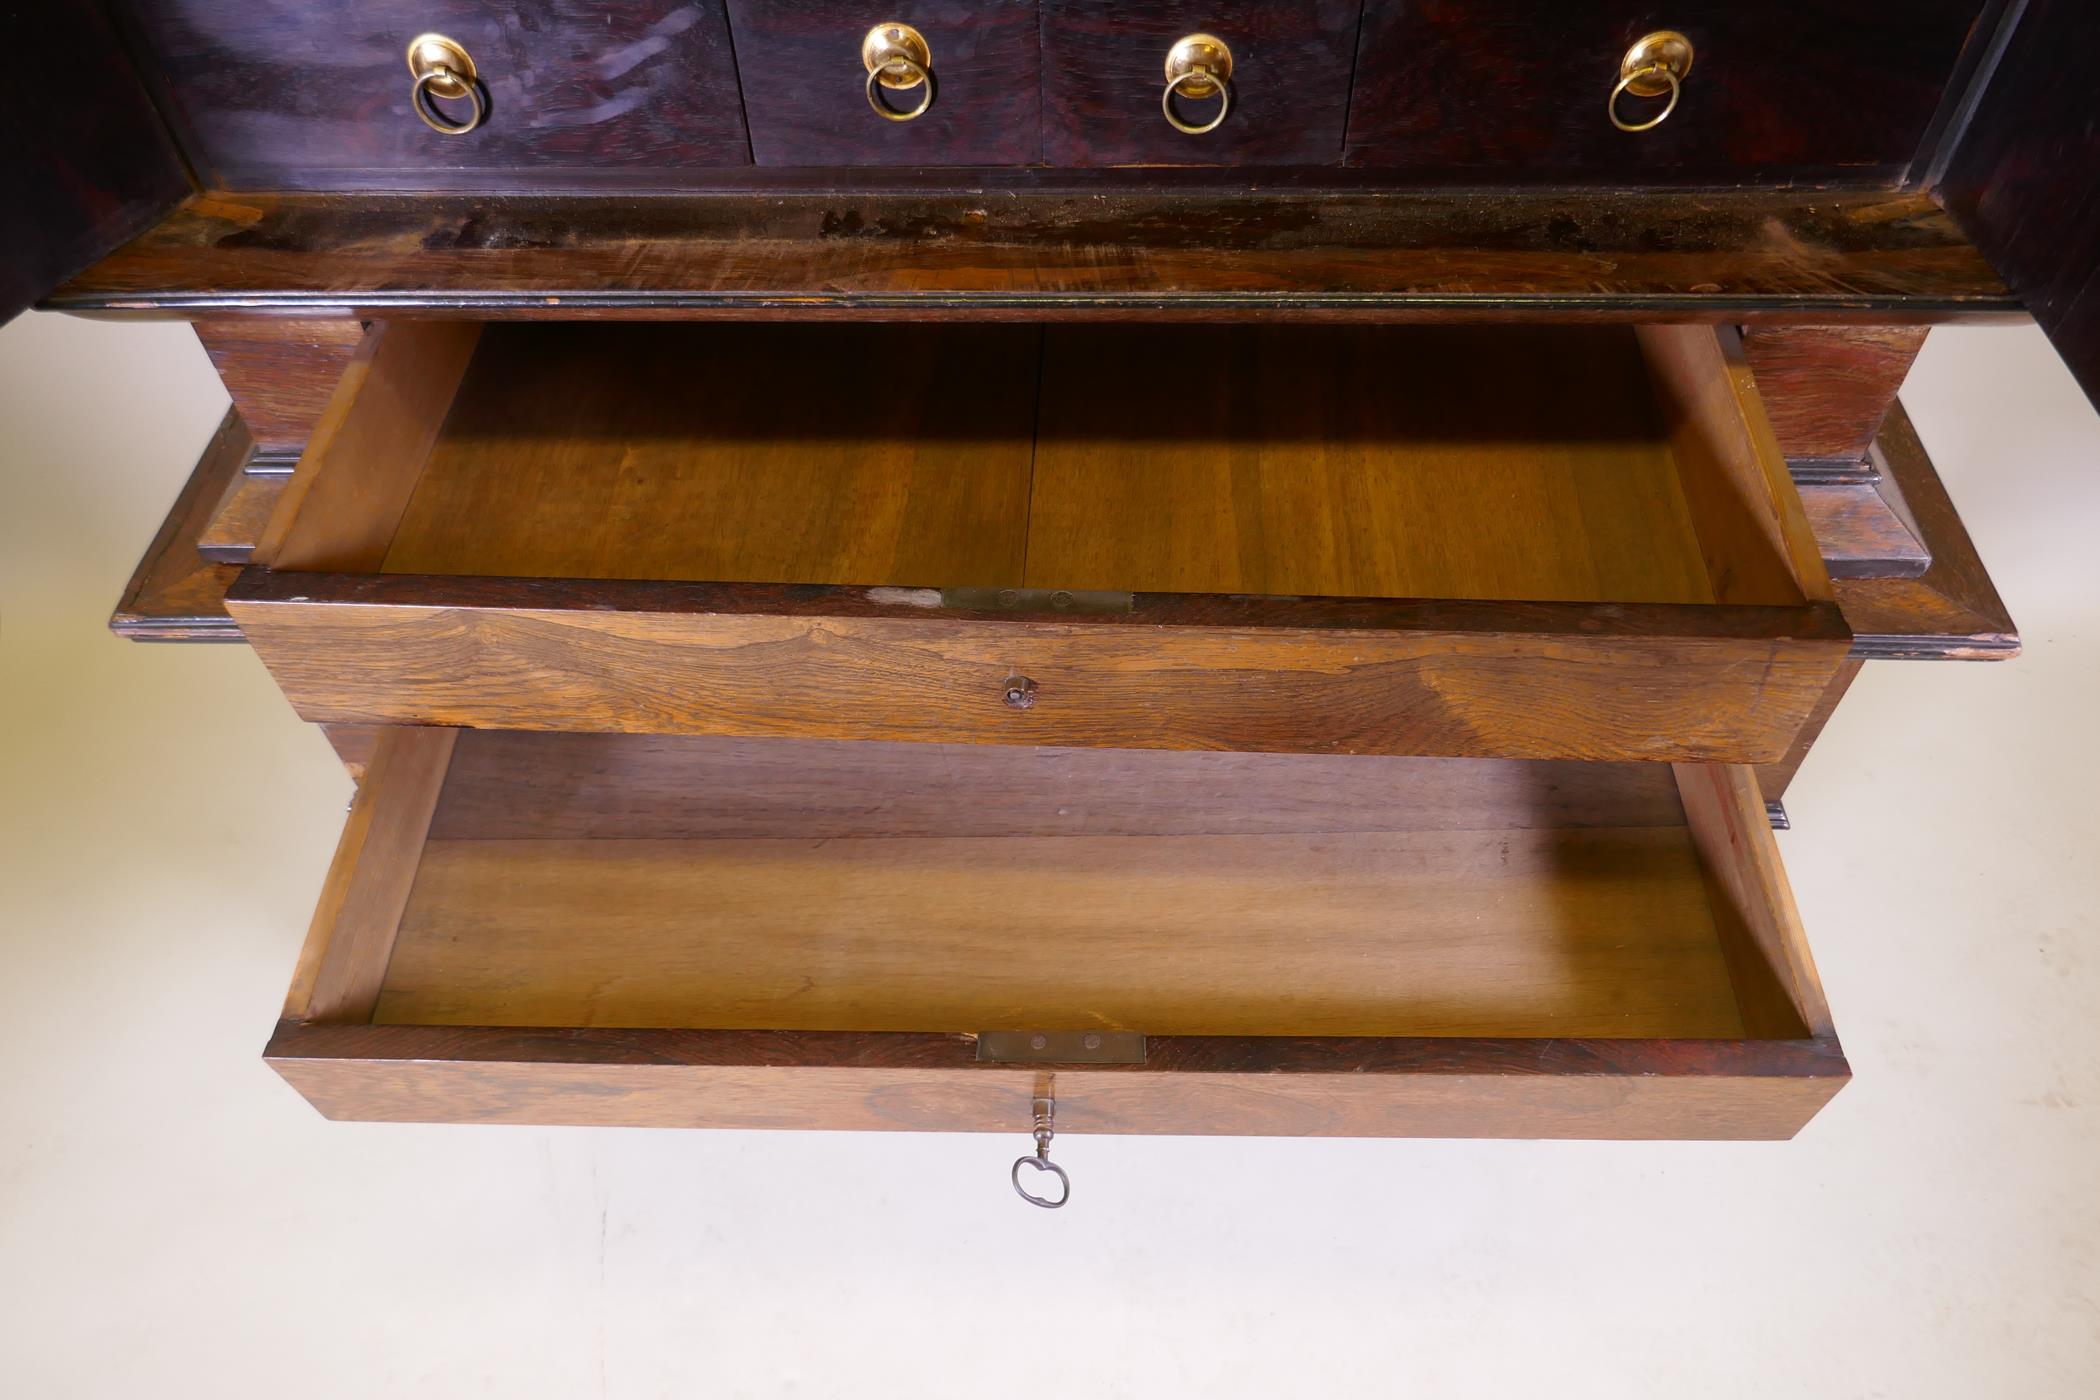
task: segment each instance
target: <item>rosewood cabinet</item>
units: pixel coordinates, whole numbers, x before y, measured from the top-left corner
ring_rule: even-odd
[[[2019,640],[1895,396],[1930,324],[2036,314],[2089,387],[2100,386],[2092,96],[2069,55],[2099,36],[2089,10],[2052,0],[1871,5],[1842,23],[1793,2],[1587,13],[1531,2],[939,3],[885,10],[755,0],[289,7],[238,0],[111,0],[15,20],[77,57],[67,81],[35,69],[0,98],[12,126],[0,307],[193,320],[235,404],[125,593],[111,625],[135,639],[249,644],[360,781],[268,1058],[331,1117],[681,1126],[1634,1137],[1787,1137],[1848,1077],[1772,835],[1787,786],[1862,664],[2011,657]],[[81,122],[34,120],[76,90],[96,99]]]

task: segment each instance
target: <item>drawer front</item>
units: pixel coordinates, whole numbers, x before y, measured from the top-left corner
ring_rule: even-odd
[[[1037,7],[1032,0],[937,0],[888,6],[868,0],[730,0],[729,9],[754,160],[761,165],[1026,165],[1041,157]],[[889,120],[872,109],[862,43],[872,26],[891,20],[908,26],[925,42],[932,87],[879,88],[876,96],[894,113],[909,114],[925,100],[924,112],[908,120]]]
[[[380,0],[344,6],[244,4],[229,0],[161,0],[138,6],[138,23],[196,161],[210,179],[230,188],[442,188],[499,175],[508,186],[676,185],[695,169],[749,164],[749,152],[722,0],[642,0],[610,6],[591,0],[525,0],[501,7],[455,0]],[[440,134],[417,116],[406,54],[410,40],[428,31],[449,36],[471,57],[486,98],[486,119],[464,135]],[[467,101],[438,101],[438,115],[457,122],[472,114]]]
[[[1741,768],[1270,757],[385,730],[377,738],[269,1057],[329,1117],[459,1122],[1028,1132],[1032,1096],[1053,1095],[1059,1131],[1549,1137],[1790,1137],[1848,1075],[1753,778]],[[1091,1065],[1077,1043],[1030,1056],[1030,1032],[1116,1032]]]
[[[1572,5],[1544,0],[1366,0],[1349,125],[1349,163],[1414,169],[1430,176],[1475,175],[1503,183],[1531,180],[1644,183],[1654,181],[1784,182],[1799,179],[1887,180],[1899,177],[1912,161],[1982,4],[1977,0],[1930,0],[1850,6],[1841,13],[1808,0],[1739,4],[1686,0],[1670,5]],[[1658,30],[1679,30],[1695,48],[1677,109],[1661,125],[1635,134],[1615,129],[1605,109],[1624,56],[1637,39]],[[1631,126],[1658,116],[1668,98],[1620,97],[1620,116]]]
[[[1171,165],[1332,165],[1340,163],[1359,0],[1233,0],[1201,4],[1170,0],[1046,0],[1042,7],[1044,155],[1052,166]],[[1231,52],[1230,109],[1216,129],[1194,135],[1175,130],[1162,110],[1167,58],[1177,41],[1195,33],[1220,38]],[[1215,99],[1177,101],[1176,110],[1189,125],[1202,125],[1218,113]]]

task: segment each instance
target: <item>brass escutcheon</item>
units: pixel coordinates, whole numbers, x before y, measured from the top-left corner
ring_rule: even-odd
[[[861,57],[867,73],[866,94],[871,107],[887,120],[902,122],[916,119],[930,108],[934,95],[930,50],[924,36],[912,26],[895,21],[886,21],[873,26],[862,39]],[[916,106],[904,111],[890,106],[882,95],[883,89],[905,91],[923,86],[924,90]]]
[[[1633,134],[1657,128],[1674,112],[1682,92],[1682,84],[1693,64],[1694,50],[1691,41],[1682,33],[1667,30],[1651,32],[1637,40],[1622,57],[1619,79],[1607,99],[1607,114],[1616,128]],[[1669,100],[1660,112],[1649,120],[1629,124],[1618,112],[1619,99],[1624,93],[1647,99],[1667,95]]]
[[[473,59],[461,45],[443,34],[425,33],[411,41],[406,52],[407,63],[414,80],[410,98],[417,115],[432,129],[446,135],[463,135],[477,128],[486,117],[487,107]],[[472,114],[465,122],[452,120],[434,106],[434,99],[468,99],[472,105]]]

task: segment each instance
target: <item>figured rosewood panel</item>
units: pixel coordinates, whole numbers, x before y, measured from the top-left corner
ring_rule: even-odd
[[[1335,165],[1341,157],[1360,4],[1358,0],[1042,0],[1044,157],[1054,166],[1255,164]],[[1202,31],[1224,40],[1233,54],[1232,109],[1218,129],[1199,135],[1184,134],[1169,125],[1161,110],[1165,60],[1176,39]],[[1183,119],[1193,125],[1210,120],[1215,102],[1189,103]]]
[[[1884,184],[1901,178],[1918,150],[1984,0],[1914,0],[1849,6],[1839,15],[1819,0],[1675,0],[1669,6],[1568,4],[1561,0],[1366,0],[1348,137],[1351,164],[1405,167],[1418,176],[1516,182],[1547,180],[1607,184],[1671,182],[1784,183],[1808,178]],[[1605,111],[1625,51],[1640,36],[1665,27],[1686,33],[1696,51],[1677,112],[1657,128],[1633,135],[1614,128]],[[1630,123],[1647,119],[1662,103],[1627,97],[1622,113]]]
[[[355,319],[224,319],[199,319],[193,327],[262,455],[296,455],[305,443],[363,335],[363,327]]]
[[[1035,0],[920,0],[886,8],[856,0],[729,0],[729,12],[754,160],[761,166],[970,165],[1028,165],[1041,159],[1038,27]],[[933,103],[924,114],[910,121],[889,121],[870,109],[860,49],[870,26],[885,19],[909,23],[927,40],[934,85]],[[921,89],[887,91],[892,108],[908,111],[921,100]]]
[[[471,0],[361,0],[355,5],[254,4],[244,0],[125,0],[198,167],[225,188],[445,188],[497,173],[509,186],[678,185],[693,168],[748,164],[749,154],[730,39],[721,0],[525,0],[497,7]],[[413,112],[406,50],[410,39],[430,30],[452,37],[472,56],[487,94],[488,115],[480,128],[459,137],[436,133]]]

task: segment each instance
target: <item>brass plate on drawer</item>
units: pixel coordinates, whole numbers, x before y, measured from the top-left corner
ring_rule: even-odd
[[[1145,1038],[1141,1033],[1126,1031],[1023,1031],[980,1033],[977,1038],[977,1061],[984,1062],[1048,1063],[1143,1063],[1146,1057]]]

